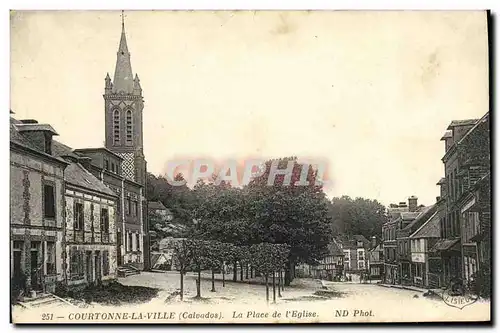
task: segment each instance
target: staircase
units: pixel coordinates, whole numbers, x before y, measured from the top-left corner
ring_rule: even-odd
[[[140,274],[140,270],[136,268],[131,265],[126,264],[126,265],[119,266],[117,270],[118,276],[119,277],[127,277],[127,276]]]
[[[18,304],[25,308],[53,307],[61,307],[74,306],[74,305],[63,299],[50,293],[41,293],[41,292],[34,297],[25,297],[22,302]]]

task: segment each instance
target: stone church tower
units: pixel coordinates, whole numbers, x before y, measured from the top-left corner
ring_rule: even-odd
[[[104,95],[105,105],[105,147],[123,158],[122,169],[122,175],[126,178],[145,186],[146,180],[146,163],[143,148],[143,114],[144,102],[139,78],[137,74],[133,76],[129,51],[128,49],[123,18],[122,13],[122,29],[120,42],[117,54],[117,58],[113,81],[111,79],[108,72],[105,79],[105,91]]]

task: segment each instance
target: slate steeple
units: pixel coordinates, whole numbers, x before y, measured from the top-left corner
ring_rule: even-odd
[[[104,96],[105,124],[105,147],[121,157],[123,160],[121,166],[121,174],[128,179],[144,185],[146,181],[146,163],[144,155],[143,142],[143,115],[144,103],[141,84],[138,75],[133,76],[130,58],[125,31],[124,16],[122,11],[121,37],[118,49],[114,77],[113,82],[108,74],[105,78]]]
[[[117,58],[114,76],[113,85],[113,92],[116,93],[132,94],[134,87],[134,79],[131,65],[130,56],[128,49],[126,37],[123,11],[122,13],[122,30],[121,35],[120,42],[117,54]]]

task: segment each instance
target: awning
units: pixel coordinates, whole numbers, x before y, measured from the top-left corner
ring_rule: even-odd
[[[431,252],[440,252],[457,250],[457,251],[461,250],[458,248],[454,248],[454,246],[458,244],[459,240],[460,239],[452,239],[454,240],[446,239],[441,239],[435,244],[431,250]]]
[[[485,234],[483,233],[479,233],[474,236],[470,238],[470,241],[474,242],[478,242],[482,241],[485,237]]]

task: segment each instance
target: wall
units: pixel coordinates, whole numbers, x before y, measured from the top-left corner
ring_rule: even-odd
[[[63,177],[63,164],[49,158],[11,148],[10,155],[10,202],[11,264],[11,278],[13,274],[14,263],[13,258],[13,249],[14,241],[24,241],[21,251],[21,268],[27,276],[27,285],[31,283],[30,275],[31,269],[31,242],[36,241],[41,243],[38,265],[44,264],[42,268],[44,275],[47,271],[47,257],[44,248],[47,242],[55,242],[55,269],[56,275],[47,277],[46,282],[62,281],[64,279],[62,261],[63,254],[62,241],[64,206],[63,190],[64,186]],[[42,183],[49,182],[54,186],[55,214],[55,219],[44,219],[43,214],[43,190]]]
[[[70,274],[71,262],[71,251],[90,251],[94,256],[97,250],[101,253],[100,264],[102,269],[104,260],[102,256],[103,251],[107,251],[109,255],[109,275],[101,277],[103,281],[116,278],[117,262],[116,257],[117,253],[116,246],[116,201],[97,195],[86,194],[74,189],[68,184],[66,191],[66,250],[67,254],[66,261],[66,274],[68,277],[68,285],[73,285],[86,283],[85,274],[83,279],[72,279]],[[75,202],[82,203],[84,208],[84,228],[83,233],[74,230],[74,206]],[[107,209],[109,216],[109,227],[108,240],[103,239],[100,229],[101,213],[101,209]],[[86,254],[83,261],[85,266]]]

